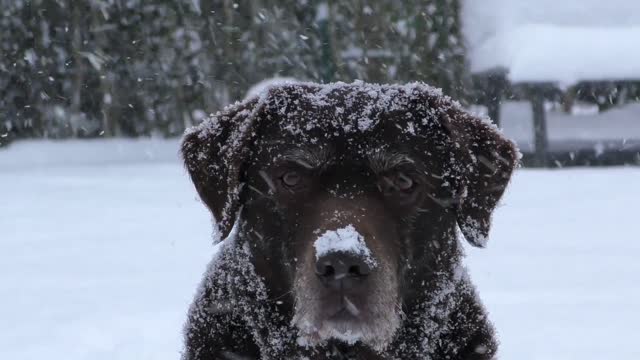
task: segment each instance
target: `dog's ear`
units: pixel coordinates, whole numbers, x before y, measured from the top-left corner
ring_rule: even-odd
[[[448,130],[451,138],[456,164],[454,164],[460,194],[456,206],[457,223],[467,241],[478,247],[485,247],[491,224],[491,215],[503,194],[513,172],[519,160],[520,155],[514,143],[504,137],[494,125],[488,122],[468,113],[455,103],[444,106],[445,110],[442,115],[443,124]]]
[[[187,130],[182,141],[182,154],[185,165],[199,195],[214,216],[218,230],[219,235],[223,238],[227,237],[235,222],[240,206],[240,193],[242,189],[241,176],[242,170],[250,151],[249,146],[255,133],[254,128],[257,119],[260,115],[262,101],[258,97],[232,105],[212,116],[199,125]]]

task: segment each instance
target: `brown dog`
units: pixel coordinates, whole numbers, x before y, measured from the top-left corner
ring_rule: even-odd
[[[186,342],[184,359],[492,359],[497,347],[493,332],[461,262],[462,254],[456,231],[457,226],[470,243],[483,247],[488,234],[492,212],[504,192],[517,161],[517,149],[491,125],[471,115],[438,90],[418,83],[403,86],[359,84],[292,84],[273,87],[261,95],[226,108],[185,135],[182,149],[186,166],[198,192],[216,220],[219,232],[227,239],[211,263],[189,313],[185,331]]]

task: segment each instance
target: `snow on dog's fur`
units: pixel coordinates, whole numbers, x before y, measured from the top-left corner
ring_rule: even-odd
[[[232,105],[186,133],[182,147],[185,164],[201,198],[215,218],[217,233],[227,238],[218,256],[212,262],[191,308],[185,330],[185,359],[344,359],[491,359],[496,351],[495,336],[461,262],[462,252],[456,229],[474,246],[484,246],[489,232],[491,215],[507,184],[518,157],[515,147],[489,123],[472,116],[437,89],[418,83],[403,85],[375,85],[358,82],[323,85],[304,83],[276,85],[243,102]]]

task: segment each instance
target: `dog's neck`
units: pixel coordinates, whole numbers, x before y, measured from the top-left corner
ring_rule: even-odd
[[[359,345],[360,344],[351,345],[336,341],[331,341],[323,347],[324,351],[320,351],[315,357],[311,357],[311,359],[317,358],[324,360],[381,360],[385,358],[381,355],[376,353],[370,349]]]

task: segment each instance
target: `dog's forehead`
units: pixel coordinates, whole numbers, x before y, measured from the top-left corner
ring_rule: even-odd
[[[417,86],[340,84],[332,86],[321,85],[315,86],[285,86],[271,89],[266,100],[265,123],[261,135],[262,145],[281,153],[289,148],[319,149],[319,151],[329,151],[355,159],[366,157],[373,151],[403,152],[410,151],[427,151],[431,148],[443,146],[447,139],[444,128],[438,118],[441,114],[441,110],[429,104],[429,96],[434,96],[434,89]]]
[[[338,136],[343,137],[356,134],[389,133],[389,130],[409,135],[423,135],[425,131],[437,124],[440,109],[430,105],[428,100],[435,90],[431,88],[383,85],[356,84],[336,84],[332,85],[305,86],[293,85],[274,88],[267,95],[266,116],[271,124],[278,126],[280,131],[301,137]]]
[[[293,136],[273,137],[267,137],[258,143],[255,164],[260,164],[260,167],[293,163],[312,169],[323,169],[333,165],[348,171],[366,168],[378,173],[401,167],[407,167],[442,173],[447,161],[443,148],[428,141],[402,141],[398,137],[370,136],[361,137],[353,135],[348,136],[327,136],[311,139]]]

